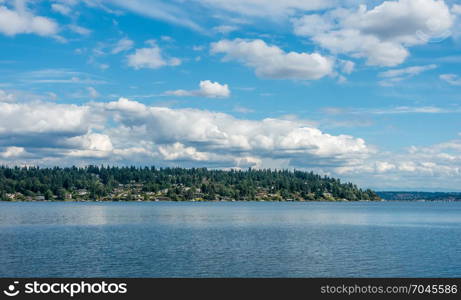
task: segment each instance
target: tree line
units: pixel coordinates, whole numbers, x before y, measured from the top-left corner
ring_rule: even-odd
[[[161,197],[165,200],[183,201],[196,199],[211,200],[252,200],[307,201],[324,200],[328,201],[345,200],[353,201],[362,200],[380,200],[379,196],[369,189],[363,190],[351,183],[343,183],[338,179],[298,170],[293,171],[264,169],[232,170],[227,171],[202,168],[172,168],[97,166],[90,165],[86,167],[47,168],[33,167],[0,167],[0,200],[10,200],[14,197],[34,199],[56,200],[63,200],[74,195],[73,199],[84,193],[84,198],[91,200],[103,199],[108,200],[118,199],[131,200],[142,196],[144,200],[153,197]]]
[[[381,198],[390,201],[417,201],[421,200],[428,201],[461,201],[461,192],[427,192],[405,191],[382,191],[377,193]]]

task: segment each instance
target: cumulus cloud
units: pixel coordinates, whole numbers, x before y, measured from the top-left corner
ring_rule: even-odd
[[[259,39],[253,40],[236,39],[234,40],[223,40],[211,44],[211,53],[215,54],[224,53],[224,61],[235,60],[255,69],[256,75],[264,78],[283,79],[316,80],[333,73],[334,60],[317,53],[308,53],[288,52],[288,53],[276,46],[270,45]]]
[[[87,126],[86,121],[90,116],[87,108],[75,105],[61,105],[53,103],[46,103],[38,102],[36,103],[0,103],[0,135],[4,135],[47,132],[79,132],[84,131]]]
[[[441,76],[440,74],[440,79],[446,82],[451,85],[457,86],[461,86],[461,77],[455,74],[442,74]]]
[[[172,144],[159,146],[159,152],[164,159],[174,161],[186,160],[205,161],[210,160],[210,156],[206,153],[198,152],[196,148],[192,147],[187,147],[180,143],[177,142]]]
[[[181,64],[181,60],[175,57],[169,58],[165,58],[162,54],[161,49],[156,45],[152,44],[150,48],[144,48],[136,49],[134,54],[127,55],[128,65],[136,69],[146,68],[155,69],[160,68],[166,66],[177,66]]]
[[[319,33],[326,32],[334,28],[334,24],[327,18],[323,16],[315,14],[310,15],[306,15],[299,18],[295,18],[292,20],[295,34],[301,36],[313,36]]]
[[[146,107],[145,105],[141,103],[136,101],[132,101],[126,98],[121,98],[117,101],[113,101],[108,103],[104,105],[105,108],[111,111],[122,111],[125,113],[141,114],[142,115],[145,111]]]
[[[386,1],[370,9],[362,4],[357,10],[340,8],[329,11],[321,15],[317,14],[309,15],[293,20],[295,34],[309,37],[316,43],[334,53],[349,55],[356,58],[365,58],[368,65],[387,66],[395,66],[404,62],[409,55],[408,47],[425,44],[434,40],[439,40],[449,37],[455,19],[444,1],[430,0],[399,0],[397,1]]]
[[[54,36],[57,34],[59,27],[55,21],[46,17],[37,16],[30,12],[22,1],[15,1],[14,9],[11,9],[0,3],[0,33],[9,36],[14,36],[18,34],[36,34],[42,36]]]
[[[88,132],[87,134],[80,136],[73,137],[66,140],[66,144],[73,148],[68,154],[69,156],[86,157],[106,157],[111,154],[113,147],[110,137],[108,135]]]
[[[337,173],[355,180],[360,183],[366,181],[370,184],[374,184],[383,188],[448,189],[459,189],[459,177],[461,174],[461,140],[457,139],[433,145],[422,147],[412,146],[400,153],[380,153],[371,159],[363,161],[363,164],[352,166],[341,166],[336,169]],[[424,186],[420,183],[424,181]]]
[[[199,87],[201,88],[198,90],[180,90],[168,91],[164,94],[178,96],[191,96],[211,98],[225,98],[229,97],[231,93],[229,88],[227,84],[221,84],[218,82],[213,82],[209,80],[200,81]]]
[[[171,145],[179,142],[191,151],[188,147],[194,148],[199,152],[225,155],[244,156],[262,156],[287,158],[310,157],[315,158],[317,163],[322,160],[327,161],[333,157],[338,161],[347,162],[346,157],[359,157],[367,154],[370,150],[362,139],[358,139],[347,135],[334,136],[323,133],[319,129],[303,126],[300,121],[273,119],[265,119],[260,121],[240,120],[226,114],[190,109],[175,109],[143,106],[137,102],[124,99],[104,105],[113,111],[117,108],[118,115],[117,119],[120,123],[129,128],[129,136],[137,136],[146,142],[152,142],[159,145]],[[176,120],[171,123],[167,120]],[[140,111],[144,113],[133,113]]]
[[[74,105],[38,102],[26,103],[0,103],[0,147],[21,147],[39,162],[56,156],[64,163],[74,162],[79,158],[106,159],[113,162],[122,160],[128,162],[139,159],[146,163],[154,159],[160,162],[187,161],[201,163],[198,165],[220,167],[242,167],[260,163],[265,159],[278,159],[295,163],[302,161],[304,167],[322,164],[326,166],[333,164],[345,165],[367,156],[371,151],[364,140],[346,135],[329,135],[298,120],[269,119],[257,120],[237,119],[227,114],[194,109],[176,109],[148,106],[138,102],[122,98],[117,101],[105,103],[93,102],[82,105]]]

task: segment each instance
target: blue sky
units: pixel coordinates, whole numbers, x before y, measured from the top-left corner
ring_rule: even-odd
[[[84,165],[88,164],[145,165],[224,168],[292,168],[310,170],[352,181],[364,187],[379,189],[460,190],[461,162],[461,37],[460,33],[461,5],[460,1],[414,0],[380,1],[292,0],[288,1],[230,0],[148,1],[90,0],[28,1],[0,0],[0,163],[8,165]]]

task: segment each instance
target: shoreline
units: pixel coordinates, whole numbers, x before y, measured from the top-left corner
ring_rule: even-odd
[[[73,200],[30,200],[8,201],[0,200],[0,203],[238,203],[249,202],[272,203],[349,203],[362,203],[366,202],[375,203],[385,202],[390,203],[404,203],[427,202],[461,202],[460,200],[423,200],[425,199],[417,200],[387,200],[383,199],[378,201],[366,200],[343,200],[331,201],[319,200],[297,201],[284,200],[278,201],[254,200],[200,200],[202,201],[188,200],[177,201],[171,200],[143,200],[139,201],[137,200],[133,201],[123,200]]]
[[[108,202],[112,203],[116,202],[133,203],[149,202],[153,203],[160,202],[178,202],[176,203],[185,202],[191,202],[195,203],[208,202],[270,202],[278,202],[297,203],[320,202],[330,203],[341,202],[384,202],[387,200],[374,200],[376,201],[368,200],[337,200],[333,201],[321,200],[307,200],[303,201],[297,200],[277,200],[273,201],[263,200],[183,200],[179,201],[169,200],[110,200],[14,200],[10,201],[0,200],[0,202],[11,203],[50,203],[48,202],[57,203],[73,203],[96,202],[101,203]]]

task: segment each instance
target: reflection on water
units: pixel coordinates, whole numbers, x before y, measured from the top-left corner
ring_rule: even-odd
[[[253,277],[380,276],[427,277],[442,276],[459,277],[461,269],[459,239],[461,231],[461,203],[251,203],[158,203],[0,203],[0,276],[85,276],[180,277]]]

